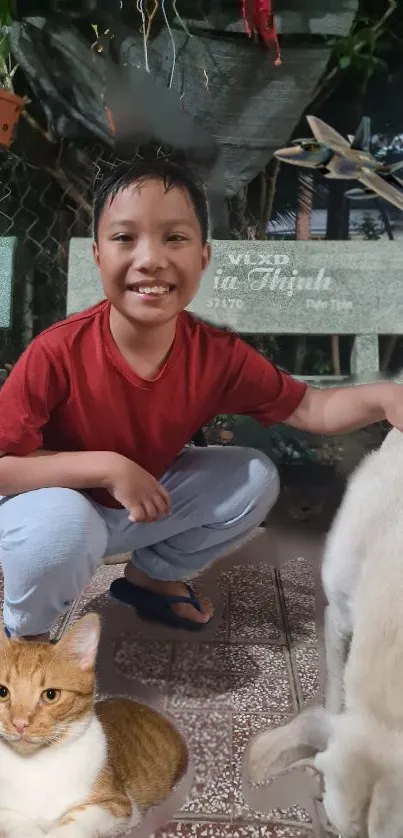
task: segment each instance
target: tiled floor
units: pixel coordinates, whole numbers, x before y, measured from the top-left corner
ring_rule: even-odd
[[[318,665],[316,645],[314,579],[310,564],[302,559],[294,559],[276,571],[267,560],[253,565],[254,541],[247,547],[242,564],[233,564],[215,575],[206,591],[215,601],[219,595],[221,618],[206,641],[199,635],[182,641],[174,631],[169,637],[162,627],[151,637],[149,627],[138,622],[130,609],[112,602],[107,594],[112,579],[123,573],[124,564],[102,567],[84,593],[76,617],[93,610],[101,616],[104,637],[112,638],[113,669],[126,679],[135,681],[133,695],[141,698],[137,688],[145,688],[159,706],[174,718],[186,736],[194,765],[194,781],[185,803],[175,814],[175,820],[153,834],[155,838],[312,838],[311,818],[299,805],[259,812],[247,806],[242,791],[242,760],[249,737],[263,727],[281,725],[306,700],[315,697],[318,681]],[[116,684],[109,674],[107,680],[112,692]]]
[[[86,592],[80,611],[97,610],[103,617],[105,632],[113,623],[114,647],[114,666],[122,675],[140,682],[157,695],[160,706],[174,717],[187,737],[195,768],[193,787],[175,821],[158,832],[158,838],[228,838],[312,838],[309,814],[297,806],[260,813],[253,810],[245,802],[242,791],[242,759],[249,735],[266,726],[282,724],[300,706],[301,701],[313,697],[317,689],[317,666],[313,575],[308,563],[302,559],[293,559],[278,572],[265,561],[255,565],[236,564],[220,573],[217,579],[224,611],[220,622],[207,642],[165,639],[150,639],[143,624],[141,635],[126,628],[132,616],[130,610],[110,603],[107,592],[111,579],[123,571],[122,565],[101,569]],[[116,624],[120,614],[125,624],[120,634]],[[253,541],[249,547],[253,557]]]

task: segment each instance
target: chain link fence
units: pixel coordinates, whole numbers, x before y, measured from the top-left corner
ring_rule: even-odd
[[[13,322],[12,328],[0,337],[0,367],[12,364],[34,335],[65,316],[69,244],[71,237],[89,237],[92,232],[92,197],[95,180],[120,160],[101,145],[85,146],[79,149],[61,143],[57,160],[50,165],[31,165],[15,143],[11,149],[0,154],[0,236],[14,236],[18,242],[16,255]],[[74,151],[74,166],[70,164]]]

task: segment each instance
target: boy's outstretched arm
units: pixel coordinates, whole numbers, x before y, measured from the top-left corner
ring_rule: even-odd
[[[301,430],[310,432],[330,435],[350,432],[385,419],[393,426],[403,431],[403,386],[389,381],[380,383],[323,389],[308,387],[301,403],[291,416],[286,420],[286,424]]]

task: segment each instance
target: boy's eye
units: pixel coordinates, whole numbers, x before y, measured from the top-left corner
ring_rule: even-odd
[[[116,235],[113,238],[114,241],[125,242],[131,241],[133,237],[128,234],[122,234],[124,233]]]
[[[186,237],[180,234],[172,234],[170,235],[169,235],[167,240],[170,241],[177,241],[177,242],[186,240]]]

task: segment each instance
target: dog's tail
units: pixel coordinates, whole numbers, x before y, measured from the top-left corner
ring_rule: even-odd
[[[281,727],[264,731],[258,734],[250,740],[245,756],[245,774],[248,781],[254,783],[264,782],[284,770],[294,767],[303,760],[313,759],[317,753],[326,750],[332,731],[332,725],[333,717],[322,707],[310,707],[297,716],[289,723]]]

